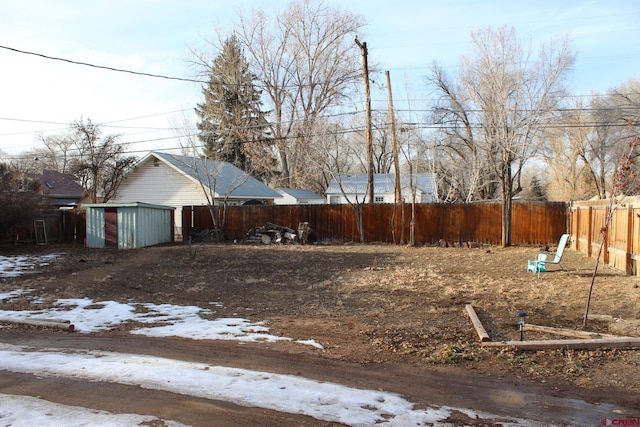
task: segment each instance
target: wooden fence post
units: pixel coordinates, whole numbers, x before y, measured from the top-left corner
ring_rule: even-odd
[[[632,247],[633,239],[633,232],[632,234],[633,226],[633,205],[628,203],[627,208],[627,221],[626,234],[625,257],[625,271],[628,275],[632,273],[632,255],[633,245]]]
[[[587,230],[587,257],[591,259],[592,253],[592,239],[593,221],[593,217],[592,213],[593,209],[592,206],[589,206],[587,212],[588,229]]]
[[[579,232],[580,220],[577,214],[577,211],[575,207],[571,206],[569,209],[569,216],[568,214],[569,220],[569,233],[573,236],[570,240],[572,249],[578,250],[580,244],[579,242],[580,236]]]
[[[609,264],[609,247],[610,233],[611,235],[610,229],[607,231],[605,236],[603,236],[603,260],[605,264]],[[608,205],[605,209],[605,225],[606,223],[606,219],[610,216],[608,215],[613,215],[609,206]],[[614,221],[610,221],[608,225],[609,228],[613,227],[612,226],[612,222]]]
[[[323,204],[299,206],[295,205],[241,206],[228,206],[224,230],[225,239],[243,239],[249,229],[271,222],[296,229],[300,221],[308,221],[319,240],[358,241],[359,237],[352,206]],[[405,207],[412,210],[411,215],[415,220],[413,231],[416,244],[435,244],[441,239],[451,243],[483,243],[496,244],[500,243],[501,221],[501,207],[499,203],[475,203],[471,204],[419,204]],[[549,244],[557,240],[557,236],[567,232],[568,215],[566,205],[551,202],[531,209],[525,205],[514,208],[514,244]],[[393,205],[367,204],[363,206],[365,238],[367,242],[394,242],[394,235],[390,230]],[[213,227],[207,206],[183,206],[183,234],[188,237],[190,231],[198,231]],[[409,233],[411,224],[406,224]]]

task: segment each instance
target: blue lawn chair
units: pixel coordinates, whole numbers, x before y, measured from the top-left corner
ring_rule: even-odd
[[[561,263],[564,251],[569,239],[570,235],[568,234],[563,234],[560,239],[555,253],[540,253],[536,260],[529,260],[528,262],[527,271],[530,271],[534,273],[544,272],[549,264],[555,264],[559,265],[562,270],[565,270],[564,266]],[[553,259],[548,260],[548,255],[553,255]]]
[[[536,274],[536,273],[545,272],[546,270],[545,261],[546,263],[547,255],[544,253],[539,253],[536,260],[528,260],[527,271]]]

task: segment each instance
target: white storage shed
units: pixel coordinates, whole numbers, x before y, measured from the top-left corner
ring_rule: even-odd
[[[137,202],[130,203],[113,203],[85,204],[81,205],[86,209],[86,246],[92,248],[111,248],[126,249],[137,248],[170,242],[174,241],[174,207]]]

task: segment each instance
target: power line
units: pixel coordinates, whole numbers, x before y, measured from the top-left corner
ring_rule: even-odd
[[[105,124],[119,123],[119,122],[135,120],[153,117],[182,112],[192,110],[192,108],[183,108],[185,109],[176,110],[162,113],[150,114],[148,115],[131,118],[116,120],[102,123]]]
[[[586,128],[602,126],[604,124],[597,122],[571,123],[570,122],[563,121],[559,122],[553,122],[540,125],[541,128]],[[192,137],[200,135],[196,132],[183,135],[177,135],[130,141],[123,141],[122,144],[127,145],[137,144],[176,139],[183,137]],[[414,129],[435,130],[447,128],[451,126],[446,124],[421,121],[409,123],[409,127]],[[175,131],[176,127],[164,128],[141,127],[111,126],[105,123],[113,123],[114,122],[97,123],[97,125],[108,127],[120,127],[130,129],[148,129],[152,132],[159,131]],[[353,111],[349,112],[336,113],[323,116],[325,118],[362,114],[362,111]],[[363,128],[340,129],[337,133],[341,134],[362,132]],[[612,127],[628,127],[628,123],[610,123],[605,126]],[[385,122],[381,122],[377,124],[376,129],[386,128],[389,124]],[[35,121],[16,119],[8,119],[21,121],[41,123],[56,123],[58,122]],[[471,128],[478,129],[483,128],[481,123],[471,124]],[[426,112],[431,110],[412,110],[415,112]],[[146,150],[136,150],[130,152],[138,152]],[[124,119],[115,122],[125,121],[130,119]],[[0,120],[8,120],[5,118],[0,118]],[[21,154],[14,156],[20,158]],[[589,111],[589,109],[584,110]]]
[[[12,118],[0,117],[0,120],[9,121],[25,122],[30,123],[54,124],[57,125],[69,125],[69,123],[56,122],[50,121],[35,120],[27,119]]]
[[[40,57],[46,59],[64,62],[76,65],[80,65],[100,69],[148,77],[196,83],[211,84],[211,80],[204,80],[187,78],[142,72],[95,64],[42,54],[37,52],[27,51],[7,46],[0,45],[0,48],[18,53]],[[599,96],[591,94],[592,95],[565,95],[564,98],[578,98]],[[303,84],[301,85],[291,85],[291,87],[301,87],[312,86]],[[255,86],[264,88],[264,85],[258,84]],[[399,98],[398,102],[403,102],[403,100]],[[233,85],[230,83],[225,83],[228,85]],[[411,67],[414,68],[423,68],[421,67]],[[638,55],[630,55],[634,57]],[[289,87],[289,85],[285,85],[285,87]],[[220,84],[226,84],[224,83],[217,83]],[[428,69],[429,67],[424,67]]]
[[[30,51],[26,51],[19,49],[6,46],[0,45],[0,49],[4,49],[18,53],[35,56],[50,60],[59,61],[75,65],[79,65],[111,71],[125,73],[147,77],[159,78],[171,80],[207,84],[212,84],[224,86],[242,86],[242,83],[236,83],[214,82],[210,80],[203,80],[155,74],[124,69],[108,66],[101,65],[80,61],[72,60],[64,58],[52,56]],[[308,84],[298,84],[286,85],[283,87],[291,87],[295,88],[302,87],[314,87],[313,83]],[[253,85],[264,90],[265,86],[264,84],[255,84]]]
[[[141,76],[181,81],[197,83],[210,84],[212,81],[169,76],[149,73],[117,68],[113,67],[94,64],[86,62],[72,60],[19,49],[0,45],[0,48],[11,51],[28,55],[31,55],[51,60],[59,61],[77,65],[85,66],[117,72],[127,73]],[[51,124],[64,125],[64,123],[16,119],[0,118],[0,120],[9,120]],[[564,98],[571,98],[594,97],[599,95],[565,95]],[[428,99],[420,99],[406,100],[406,102],[433,102],[436,100],[427,98]],[[400,111],[407,111],[420,112],[426,110],[397,110]],[[399,99],[395,102],[405,102],[405,100]],[[135,120],[135,118],[121,120]],[[296,84],[292,87],[298,87]],[[181,112],[186,110],[177,110]],[[116,122],[107,122],[106,124]],[[257,87],[263,86],[258,84]],[[557,110],[562,112],[562,109]],[[572,109],[566,109],[567,111]],[[585,108],[584,110],[589,110]]]
[[[198,83],[208,83],[207,81],[178,77],[162,75],[117,68],[113,67],[100,65],[57,57],[42,54],[34,52],[26,51],[6,46],[0,45],[0,48],[23,54],[31,55],[51,60],[59,61],[77,65],[85,66],[117,72],[127,73],[141,76],[189,82]]]
[[[191,108],[177,110],[135,117],[115,120],[96,123],[98,126],[109,128],[136,129],[159,130],[172,130],[174,127],[162,127],[140,126],[132,126],[114,125],[117,123],[143,119],[178,113],[191,110]],[[33,119],[27,119],[4,117],[0,117],[0,121],[9,121],[27,123],[60,125],[65,126],[68,128],[71,123],[67,123]],[[9,136],[31,134],[42,134],[52,132],[57,132],[67,130],[66,129],[52,129],[44,130],[9,133],[4,133],[0,134],[0,137],[5,136]]]

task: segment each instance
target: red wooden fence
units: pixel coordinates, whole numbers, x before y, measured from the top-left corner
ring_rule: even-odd
[[[601,257],[601,261],[608,264],[629,274],[640,275],[640,196],[623,198],[612,205],[610,200],[573,202],[570,207],[570,232],[572,236],[572,247],[592,258],[597,258],[601,243],[603,246]],[[608,213],[611,213],[611,222],[607,228],[606,239],[602,232]]]
[[[349,205],[271,205],[267,206],[234,206],[226,208],[226,219],[222,234],[228,240],[241,240],[251,228],[264,225],[268,222],[296,229],[300,222],[308,222],[314,231],[318,240],[330,242],[343,242],[360,241],[353,208]],[[473,203],[469,204],[420,204],[415,206],[414,230],[415,242],[419,244],[433,244],[443,240],[449,243],[459,243],[472,242],[494,244],[501,244],[501,203]],[[544,244],[556,242],[567,229],[567,204],[560,202],[514,203],[513,209],[512,244]],[[404,227],[402,220],[402,210],[392,204],[367,204],[362,206],[364,237],[366,242],[377,242],[398,243],[410,240],[412,206],[404,205]],[[183,237],[191,233],[214,228],[208,209],[200,206],[185,206],[183,210]]]

